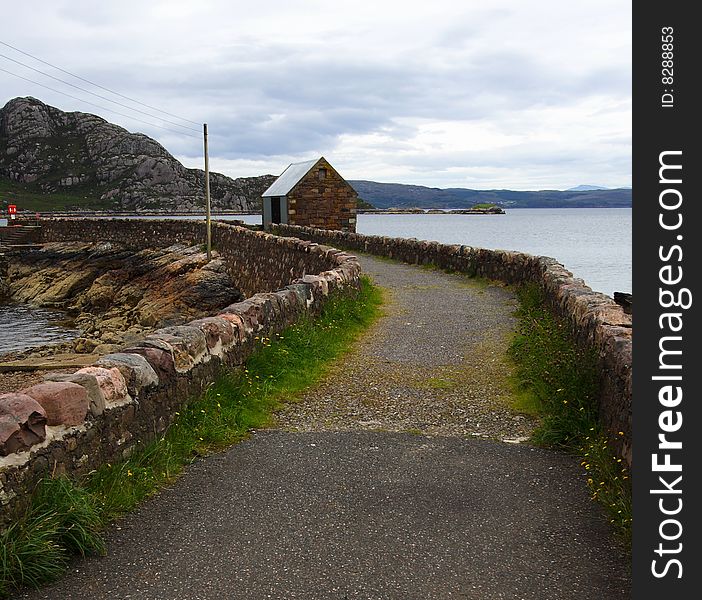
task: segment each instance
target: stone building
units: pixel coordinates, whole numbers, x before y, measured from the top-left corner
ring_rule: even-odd
[[[356,228],[356,217],[357,195],[355,191],[323,157],[313,160],[290,164],[285,170],[263,194],[263,220],[264,228],[269,228],[272,223],[306,226],[355,232]]]

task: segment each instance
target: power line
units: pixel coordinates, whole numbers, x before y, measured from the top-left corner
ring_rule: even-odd
[[[11,75],[49,90],[101,109],[139,122],[144,124],[163,129],[167,131],[181,135],[185,135],[197,139],[200,137],[183,131],[174,130],[164,126],[142,120],[132,116],[91,102],[35,81],[12,72],[0,67],[0,71],[4,72]]]
[[[165,122],[178,127],[192,131],[198,132],[200,131],[191,127],[180,124],[161,117],[129,106],[111,99],[107,97],[90,91],[71,83],[17,60],[0,53],[0,57],[4,58],[29,69],[62,83],[86,93],[125,108],[153,118],[159,119]]]
[[[103,90],[140,105],[173,117],[199,126],[201,124],[191,120],[168,112],[144,103],[98,84],[43,60],[18,48],[0,40],[0,44],[12,49],[41,63],[56,69],[62,72]]]

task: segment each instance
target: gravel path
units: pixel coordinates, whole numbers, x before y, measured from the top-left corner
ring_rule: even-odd
[[[504,357],[516,322],[513,315],[517,304],[513,294],[505,288],[460,276],[361,255],[363,271],[386,290],[386,314],[322,383],[311,389],[297,402],[286,406],[277,416],[276,426],[291,431],[322,431],[369,430],[469,436],[514,441],[525,440],[533,429],[534,421],[511,410],[508,380],[512,367]]]

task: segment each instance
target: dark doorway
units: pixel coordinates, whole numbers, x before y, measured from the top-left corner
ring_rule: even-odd
[[[281,197],[272,197],[271,200],[271,222],[277,224],[281,223]]]

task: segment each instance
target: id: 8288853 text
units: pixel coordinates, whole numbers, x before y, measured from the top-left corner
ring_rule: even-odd
[[[661,28],[661,83],[663,87],[663,92],[661,96],[661,106],[665,108],[672,108],[674,105],[674,91],[673,87],[674,79],[674,28],[667,26]]]

